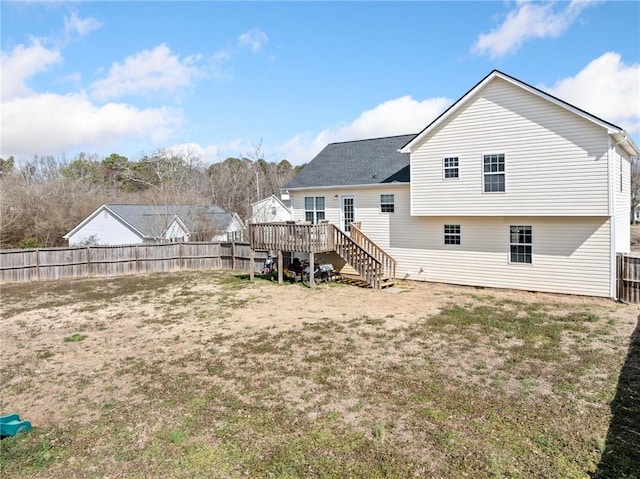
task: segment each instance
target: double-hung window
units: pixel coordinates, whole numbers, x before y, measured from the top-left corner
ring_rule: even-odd
[[[304,201],[305,207],[305,220],[314,224],[316,224],[325,219],[325,199],[322,195],[317,197],[305,197]]]
[[[443,157],[443,173],[444,179],[459,178],[459,157]]]
[[[446,224],[444,226],[444,245],[461,245],[461,229],[460,225]]]
[[[380,194],[380,211],[383,213],[393,213],[395,210],[395,194]]]
[[[485,193],[494,192],[505,192],[505,154],[490,154],[488,155],[483,155],[483,190]]]
[[[532,263],[532,226],[524,225],[510,225],[510,263]]]

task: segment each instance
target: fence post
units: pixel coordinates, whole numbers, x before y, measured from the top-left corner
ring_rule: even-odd
[[[139,254],[138,245],[134,245],[134,249],[135,273],[137,276],[139,273]]]
[[[232,271],[235,271],[236,269],[236,248],[235,241],[232,241],[231,246],[232,266]]]
[[[37,281],[40,281],[41,279],[40,268],[40,256],[39,249],[36,249],[36,265]]]
[[[184,242],[180,241],[179,246],[179,270],[183,270],[183,243]]]
[[[255,271],[255,251],[250,246],[250,263],[249,267],[250,275],[250,281],[254,281]]]
[[[90,246],[87,246],[87,277],[90,278],[91,276],[91,264],[90,260],[91,248]]]

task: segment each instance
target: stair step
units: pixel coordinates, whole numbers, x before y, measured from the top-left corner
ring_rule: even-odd
[[[371,288],[372,286],[364,279],[360,276],[356,274],[340,274],[340,278],[338,281],[343,283],[361,287],[366,288]],[[389,278],[384,278],[381,282],[381,288],[386,288],[390,287],[394,285],[393,279]]]

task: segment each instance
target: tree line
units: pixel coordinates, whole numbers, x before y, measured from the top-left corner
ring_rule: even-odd
[[[160,150],[134,161],[115,153],[103,158],[93,154],[81,153],[70,160],[51,156],[35,157],[30,161],[18,163],[11,157],[0,160],[0,248],[31,247],[53,247],[66,245],[63,235],[67,233],[101,205],[107,203],[123,203],[157,205],[185,204],[200,205],[216,205],[245,219],[251,215],[251,204],[272,194],[279,195],[280,188],[305,166],[294,167],[286,160],[275,162],[265,160],[258,145],[251,157],[229,157],[223,161],[207,165],[194,153],[176,153],[169,150]]]

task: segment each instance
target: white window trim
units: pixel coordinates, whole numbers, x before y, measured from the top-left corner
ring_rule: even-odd
[[[312,224],[318,224],[325,219],[326,219],[326,197],[321,195],[315,195],[311,196],[303,196],[303,204],[304,220],[307,221],[307,213],[312,211],[313,215],[313,219]],[[316,198],[322,197],[324,200],[324,209],[320,210],[316,209],[317,202]],[[313,209],[306,209],[306,198],[313,198]],[[318,212],[324,212],[324,219],[318,219]]]
[[[443,245],[446,247],[458,247],[462,245],[462,225],[460,224],[448,223],[443,225]],[[446,226],[458,226],[459,230],[459,233],[451,233],[447,234],[446,231]],[[457,243],[447,243],[446,241],[446,237],[447,235],[453,237],[458,236],[460,242],[456,244]]]
[[[494,153],[485,153],[481,154],[480,159],[481,186],[481,194],[487,194],[491,195],[498,194],[505,194],[507,191],[507,160],[508,156],[507,152],[502,152],[498,153],[492,152]],[[499,191],[485,192],[485,182],[484,161],[484,157],[490,155],[504,155],[504,171],[501,173],[492,173],[495,174],[504,174],[504,191]],[[491,172],[487,174],[492,174]]]
[[[458,180],[460,179],[460,155],[444,155],[441,160],[442,168],[442,179],[447,181]],[[454,168],[452,167],[445,167],[445,159],[450,159],[452,158],[456,158],[458,163],[455,168],[458,172],[458,176],[454,177],[446,177],[446,171]]]
[[[379,212],[382,214],[394,214],[396,210],[395,208],[396,204],[395,199],[395,194],[391,193],[381,193],[380,196]],[[391,203],[383,203],[386,205],[393,205],[393,211],[383,211],[382,206],[383,206],[382,197],[384,196],[391,196],[393,200]]]
[[[534,224],[521,224],[509,224],[507,234],[508,232],[508,248],[507,255],[509,264],[518,265],[529,266],[534,264],[534,234],[533,236]],[[517,243],[511,243],[511,226],[527,226],[531,228],[531,243],[521,243],[523,244],[531,246],[531,262],[515,262],[511,260],[511,245]]]

